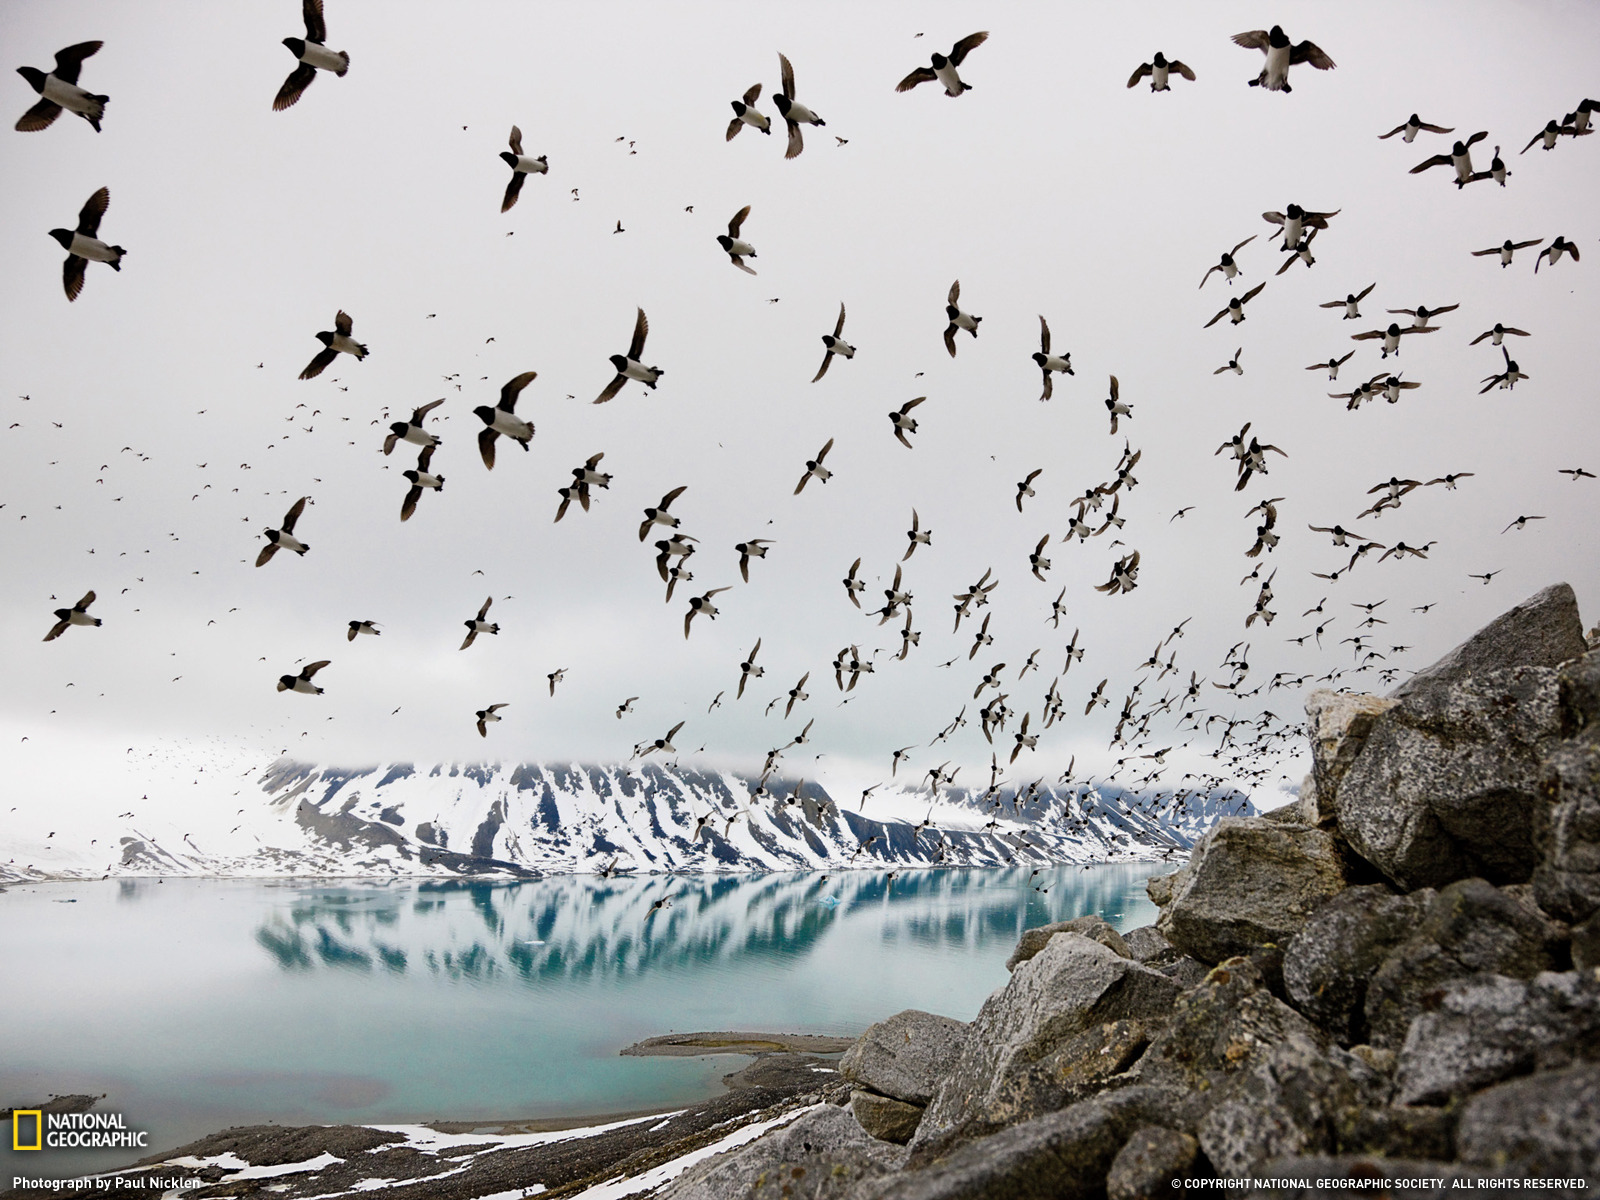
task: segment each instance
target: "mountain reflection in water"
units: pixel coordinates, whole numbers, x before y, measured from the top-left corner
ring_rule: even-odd
[[[1121,924],[1131,911],[1154,915],[1141,891],[1149,866],[1129,867],[902,871],[891,878],[883,872],[793,873],[747,876],[558,877],[529,882],[455,881],[311,888],[256,929],[256,942],[287,972],[326,968],[403,976],[415,972],[462,982],[624,979],[655,970],[690,970],[716,964],[729,968],[744,960],[804,958],[839,924],[870,918],[882,941],[969,953],[993,945],[1002,958],[1025,928],[1092,911]]]

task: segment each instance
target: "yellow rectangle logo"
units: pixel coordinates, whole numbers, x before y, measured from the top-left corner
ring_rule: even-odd
[[[42,1149],[42,1110],[13,1110],[13,1151],[38,1151]],[[34,1137],[31,1145],[23,1143],[21,1139],[21,1128],[24,1117],[32,1117],[34,1121]]]

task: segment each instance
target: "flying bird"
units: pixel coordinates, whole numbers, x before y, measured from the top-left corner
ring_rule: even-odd
[[[508,706],[508,701],[489,705],[483,710],[477,710],[475,713],[477,729],[481,737],[487,737],[487,724],[503,720],[497,713],[501,709]]]
[[[406,441],[422,447],[432,447],[440,444],[440,438],[424,430],[423,425],[428,413],[445,401],[441,398],[415,409],[410,420],[392,423],[383,443],[383,452],[386,456],[391,454],[398,441]]]
[[[1120,400],[1119,393],[1119,385],[1116,375],[1110,375],[1110,392],[1105,404],[1110,416],[1110,432],[1113,436],[1118,431],[1118,421],[1120,416],[1132,417],[1131,405]]]
[[[107,244],[97,237],[99,225],[109,205],[109,188],[103,187],[92,194],[81,210],[75,231],[58,228],[49,231],[48,236],[56,240],[67,253],[63,268],[63,285],[69,301],[75,300],[83,288],[88,260],[103,262],[120,272],[121,259],[127,251],[121,246]]]
[[[1418,174],[1436,166],[1450,166],[1455,172],[1455,183],[1459,190],[1476,179],[1487,177],[1474,171],[1470,151],[1471,147],[1488,136],[1487,131],[1479,131],[1464,141],[1457,140],[1449,153],[1433,155],[1410,170],[1410,174]]]
[[[779,52],[782,91],[774,94],[774,103],[786,123],[788,136],[785,159],[794,159],[804,150],[803,138],[800,127],[803,123],[822,127],[827,123],[812,110],[795,100],[795,83],[792,65],[785,55]]]
[[[445,481],[444,476],[430,474],[430,463],[435,447],[430,445],[422,448],[415,468],[406,470],[402,474],[412,485],[403,500],[401,511],[401,521],[408,521],[413,514],[425,488],[440,491]]]
[[[757,641],[747,656],[740,664],[740,678],[735,699],[742,698],[746,684],[750,678],[758,678],[764,675],[764,667],[756,665],[755,660],[760,649],[762,639],[758,637]]]
[[[287,512],[279,529],[268,528],[264,532],[268,542],[260,552],[255,564],[258,568],[265,565],[279,549],[286,549],[302,556],[308,551],[309,545],[301,542],[293,536],[293,530],[307,503],[309,497],[301,496]]]
[[[1535,246],[1543,242],[1543,238],[1514,242],[1508,238],[1498,247],[1492,247],[1481,250],[1470,252],[1472,256],[1479,257],[1498,255],[1502,268],[1510,266],[1513,260],[1515,251]]]
[[[317,70],[330,71],[341,78],[348,72],[349,53],[330,51],[325,44],[327,38],[322,0],[303,0],[302,6],[305,31],[305,38],[286,38],[281,41],[300,62],[285,80],[273,102],[273,111],[282,111],[294,105],[316,77]]]
[[[96,591],[90,590],[72,608],[63,608],[54,610],[56,622],[42,640],[46,642],[55,640],[71,625],[99,627],[102,623],[101,619],[89,616],[86,611],[96,598]]]
[[[1053,392],[1052,372],[1074,374],[1070,361],[1071,357],[1070,353],[1058,356],[1051,354],[1051,334],[1046,318],[1041,314],[1039,318],[1041,329],[1041,349],[1030,356],[1041,369],[1043,380],[1043,389],[1040,398],[1041,402],[1051,399]]]
[[[377,626],[376,622],[364,620],[350,620],[347,626],[347,640],[353,642],[358,635],[364,635],[381,636],[381,631]]]
[[[809,480],[816,477],[824,485],[833,473],[823,465],[823,461],[831,449],[835,440],[831,437],[818,452],[815,458],[806,461],[805,469],[794,490],[793,495],[799,495]]]
[[[724,251],[728,254],[733,265],[748,274],[755,275],[755,271],[744,263],[744,259],[748,257],[752,258],[756,256],[754,247],[739,237],[742,224],[751,211],[751,205],[745,205],[729,220],[727,235],[718,235],[716,239]]]
[[[684,619],[684,636],[686,640],[689,636],[692,620],[697,615],[704,615],[709,619],[713,620],[719,611],[712,602],[712,597],[723,591],[729,590],[727,586],[710,590],[702,595],[690,599],[688,611]]]
[[[521,391],[537,377],[537,372],[527,371],[512,378],[503,385],[498,403],[495,407],[480,405],[472,410],[483,421],[485,428],[479,432],[478,441],[481,457],[487,469],[494,469],[497,438],[502,435],[513,439],[526,451],[530,450],[530,442],[535,432],[534,425],[515,416],[515,407]]]
[[[276,689],[281,692],[291,690],[305,694],[323,695],[324,689],[315,685],[311,682],[316,673],[330,664],[330,660],[322,660],[305,665],[297,675],[285,674],[278,679]]]
[[[661,525],[671,528],[677,528],[681,523],[680,518],[672,515],[668,510],[672,502],[685,491],[688,485],[680,485],[664,495],[657,506],[643,509],[645,518],[639,529],[639,541],[643,543],[653,525]]]
[[[734,549],[740,555],[739,568],[742,580],[747,583],[749,582],[748,568],[751,558],[765,558],[768,548],[773,543],[764,539],[751,539],[735,545]]]
[[[502,151],[499,155],[511,169],[513,173],[505,191],[501,211],[506,212],[517,203],[523,183],[527,175],[533,173],[548,174],[547,156],[529,157],[524,154],[520,128],[514,124],[511,128],[509,139],[510,151]]]
[[[919,545],[926,545],[931,547],[931,528],[925,529],[920,528],[918,511],[913,507],[913,517],[911,529],[907,531],[908,547],[900,562],[907,562]]]
[[[78,86],[78,79],[83,61],[100,50],[103,43],[97,40],[75,44],[56,52],[54,69],[49,74],[33,67],[21,67],[17,69],[41,99],[24,113],[14,126],[17,131],[27,132],[40,131],[49,127],[65,108],[84,118],[97,133],[109,96],[93,94]]]
[[[321,331],[316,334],[317,339],[323,343],[324,349],[316,355],[299,375],[299,380],[307,380],[319,376],[335,359],[339,353],[349,354],[361,361],[368,355],[368,347],[352,339],[353,320],[341,309],[336,315],[334,331]]]
[[[1142,78],[1151,77],[1150,91],[1155,92],[1170,91],[1169,80],[1173,72],[1191,82],[1197,79],[1192,69],[1178,60],[1167,60],[1159,50],[1154,56],[1152,61],[1144,63],[1133,72],[1128,81],[1127,88],[1132,89]]]
[[[971,89],[971,85],[961,80],[957,72],[968,53],[984,42],[989,35],[987,31],[980,31],[967,36],[956,42],[948,55],[934,53],[931,57],[931,66],[917,68],[896,85],[896,92],[906,92],[926,82],[937,82],[943,85],[946,96],[954,98]]]
[[[1252,235],[1236,245],[1229,251],[1222,254],[1218,263],[1209,268],[1203,276],[1199,287],[1202,289],[1213,272],[1221,272],[1223,276],[1230,284],[1239,273],[1235,258],[1240,249],[1254,240],[1259,235]]]
[[[649,328],[647,317],[643,309],[638,307],[635,326],[627,355],[612,355],[609,359],[617,374],[595,400],[595,404],[605,403],[615,397],[629,379],[640,381],[653,391],[658,380],[664,373],[659,367],[645,366],[641,359]]]
[[[1208,328],[1218,322],[1225,316],[1229,317],[1233,324],[1242,323],[1246,318],[1243,306],[1261,292],[1265,285],[1263,281],[1240,296],[1232,297],[1226,306],[1207,322],[1204,327]]]
[[[754,127],[764,134],[770,135],[771,129],[770,118],[761,113],[754,107],[761,94],[763,85],[758,82],[749,88],[744,94],[742,100],[731,101],[731,105],[735,115],[728,125],[725,140],[730,141],[747,125]]]
[[[480,633],[497,635],[499,631],[498,623],[489,623],[486,618],[492,603],[492,595],[484,601],[478,612],[477,616],[464,622],[468,631],[459,649],[464,650],[470,647]]]
[[[1454,131],[1454,127],[1441,127],[1422,121],[1417,114],[1413,112],[1407,121],[1397,126],[1387,133],[1378,136],[1379,140],[1384,140],[1403,133],[1403,141],[1410,144],[1421,130],[1439,134],[1447,134]]]
[[[1269,31],[1259,30],[1247,31],[1233,36],[1232,41],[1241,48],[1260,50],[1265,55],[1266,61],[1259,75],[1248,82],[1250,86],[1288,93],[1292,91],[1288,76],[1291,65],[1306,63],[1319,70],[1332,70],[1336,65],[1332,59],[1314,43],[1307,40],[1293,45],[1280,26],[1275,24]]]
[[[919,423],[908,415],[911,410],[927,399],[925,395],[909,401],[899,409],[888,414],[894,426],[894,436],[908,449],[913,448],[906,436],[907,433],[916,433]]]
[[[846,317],[845,305],[842,301],[835,329],[832,335],[825,334],[821,336],[825,346],[825,356],[812,382],[818,382],[827,371],[834,356],[839,355],[852,360],[856,351],[855,347],[844,341],[841,336]]]
[[[951,286],[948,295],[946,310],[948,325],[943,335],[944,343],[951,358],[956,356],[956,344],[955,340],[958,329],[965,329],[975,338],[982,318],[967,313],[959,307],[960,283],[958,278]]]
[[[1343,320],[1360,319],[1359,302],[1367,296],[1375,288],[1376,284],[1372,283],[1358,293],[1348,293],[1344,299],[1321,303],[1317,306],[1324,309],[1344,308]],[[1320,365],[1307,369],[1318,369]]]
[[[1579,252],[1575,244],[1568,241],[1562,236],[1557,236],[1539,255],[1536,260],[1535,271],[1536,275],[1540,266],[1547,258],[1552,267],[1559,261],[1563,253],[1569,254],[1575,262],[1580,260]]]

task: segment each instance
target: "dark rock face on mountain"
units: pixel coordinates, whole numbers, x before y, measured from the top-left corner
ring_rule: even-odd
[[[1089,916],[1027,931],[1011,958],[1012,976],[968,1026],[907,1012],[872,1028],[846,1056],[842,1072],[857,1090],[856,1125],[879,1144],[907,1143],[904,1160],[881,1159],[837,1194],[856,1200],[953,1200],[970,1197],[1143,1197],[1167,1194],[1199,1177],[1278,1178],[1293,1192],[1293,1180],[1414,1175],[1454,1181],[1540,1176],[1571,1195],[1600,1185],[1600,649],[1585,647],[1572,589],[1560,584],[1508,612],[1388,698],[1315,693],[1307,704],[1314,768],[1297,804],[1261,818],[1223,818],[1175,873],[1150,879],[1148,892],[1162,911],[1155,925],[1117,935]],[[826,1174],[839,1150],[790,1164]],[[765,1162],[759,1142],[726,1157]]]

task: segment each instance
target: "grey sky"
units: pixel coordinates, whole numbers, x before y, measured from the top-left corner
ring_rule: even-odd
[[[1597,480],[1568,481],[1558,467],[1600,468],[1593,372],[1600,136],[1517,154],[1536,131],[1592,93],[1600,14],[1590,5],[1147,5],[1135,21],[1098,6],[486,5],[328,2],[329,45],[352,55],[346,79],[321,75],[294,109],[272,112],[299,6],[10,4],[0,18],[9,64],[47,67],[61,46],[103,38],[80,82],[112,97],[100,136],[70,113],[45,132],[0,134],[0,622],[9,660],[0,731],[9,774],[56,797],[96,793],[127,746],[176,764],[231,748],[335,762],[472,758],[615,760],[685,718],[678,748],[750,768],[814,716],[813,746],[852,781],[886,773],[892,748],[930,740],[1001,660],[1016,712],[1037,711],[1075,625],[1089,651],[1061,685],[1070,715],[1013,773],[1104,768],[1115,708],[1158,638],[1192,615],[1177,664],[1214,680],[1227,647],[1251,641],[1252,681],[1350,666],[1360,602],[1388,599],[1374,644],[1414,670],[1534,589],[1567,578],[1595,620]],[[1143,553],[1139,589],[1121,598],[1094,593],[1122,548],[1062,543],[1073,495],[1112,476],[1126,436],[1144,452],[1120,537]],[[1348,340],[1397,308],[1460,302],[1434,335],[1408,339],[1397,364],[1423,388],[1352,413],[1328,397],[1380,370],[1376,345]],[[780,49],[795,63],[798,96],[828,120],[787,163],[781,133],[723,138],[731,101],[759,79],[770,115]],[[897,664],[899,621],[879,627],[847,604],[839,580],[858,554],[875,601],[903,551],[912,506],[935,536],[905,567],[922,646]],[[438,397],[444,489],[399,524],[409,454],[378,454],[385,420]],[[112,191],[101,235],[129,251],[121,274],[92,263],[81,299],[66,303],[51,226],[68,226],[98,186]],[[1291,96],[1245,87],[1263,60],[1228,37],[1276,21],[1330,53],[1336,71],[1293,70]],[[670,606],[637,530],[641,508],[688,483],[674,510],[702,546]],[[531,368],[518,411],[539,427],[529,455],[504,442],[492,474],[477,459],[473,407]],[[1276,623],[1248,630],[1253,503],[1280,495]],[[1311,577],[1348,559],[1305,525],[1353,524],[1379,541],[1438,542],[1428,560],[1366,561],[1334,585]],[[1506,189],[1409,168],[1481,128],[1514,172]],[[611,405],[593,407],[639,304],[651,316],[646,358],[667,372],[654,394],[631,382]],[[992,33],[962,68],[972,93],[893,92],[904,73],[978,28]],[[1285,273],[1264,209],[1342,210],[1313,246],[1318,264]],[[995,644],[968,661],[972,624],[951,636],[951,598],[991,566],[1002,581],[990,607]],[[1290,455],[1240,494],[1217,446],[1245,423]],[[1474,471],[1455,493],[1427,487],[1378,520],[1353,521],[1379,479]],[[253,568],[262,533],[303,493],[309,555]],[[1560,233],[1587,256],[1533,272],[1535,249],[1505,270],[1469,250]],[[1478,397],[1501,354],[1467,341],[1498,320],[1532,332],[1511,350],[1531,380]],[[372,354],[296,381],[340,307]],[[603,449],[612,488],[551,525],[567,470]],[[501,216],[510,124],[551,164]],[[885,651],[843,709],[827,664],[848,643]],[[104,625],[43,644],[51,612],[91,587]],[[1199,77],[1159,96],[1126,77],[1160,48]],[[1076,368],[1039,404],[1038,313]],[[733,270],[713,239],[746,203],[756,279]],[[944,354],[944,295],[955,278],[982,331]],[[810,384],[842,300],[858,356]],[[1196,284],[1221,251],[1253,233],[1238,285]],[[502,633],[460,653],[461,624],[491,592]],[[321,657],[323,698],[276,693],[276,676]],[[1321,651],[1287,643],[1322,596],[1336,619]],[[1200,328],[1231,295],[1266,278],[1243,326]],[[724,585],[718,619],[681,635],[686,595]],[[885,413],[921,394],[914,452],[895,443]],[[831,436],[833,480],[790,495],[806,460]],[[786,723],[762,710],[809,669],[811,698]],[[755,535],[777,542],[742,585],[732,544]],[[1135,413],[1113,439],[1102,400],[1113,372]],[[733,702],[739,662],[759,635],[767,674]],[[1458,133],[1376,140],[1413,111]],[[1358,323],[1315,305],[1377,282]],[[976,720],[937,757],[987,762]],[[1335,387],[1304,366],[1360,345]],[[491,701],[512,704],[483,743],[471,713]],[[1025,556],[1049,532],[1050,582],[1030,577]],[[1114,706],[1083,722],[1083,700],[1105,675]],[[7,73],[8,123],[33,102],[23,79]],[[1017,515],[1014,483],[1039,466],[1038,495]],[[381,621],[383,637],[344,641],[350,618]],[[1302,697],[1278,692],[1265,703],[1293,720]],[[1044,620],[1063,585],[1068,614],[1056,632]],[[1245,375],[1212,375],[1242,345]],[[1036,646],[1042,670],[1011,682]],[[545,673],[569,668],[553,701]],[[1502,536],[1519,514],[1548,517]]]

